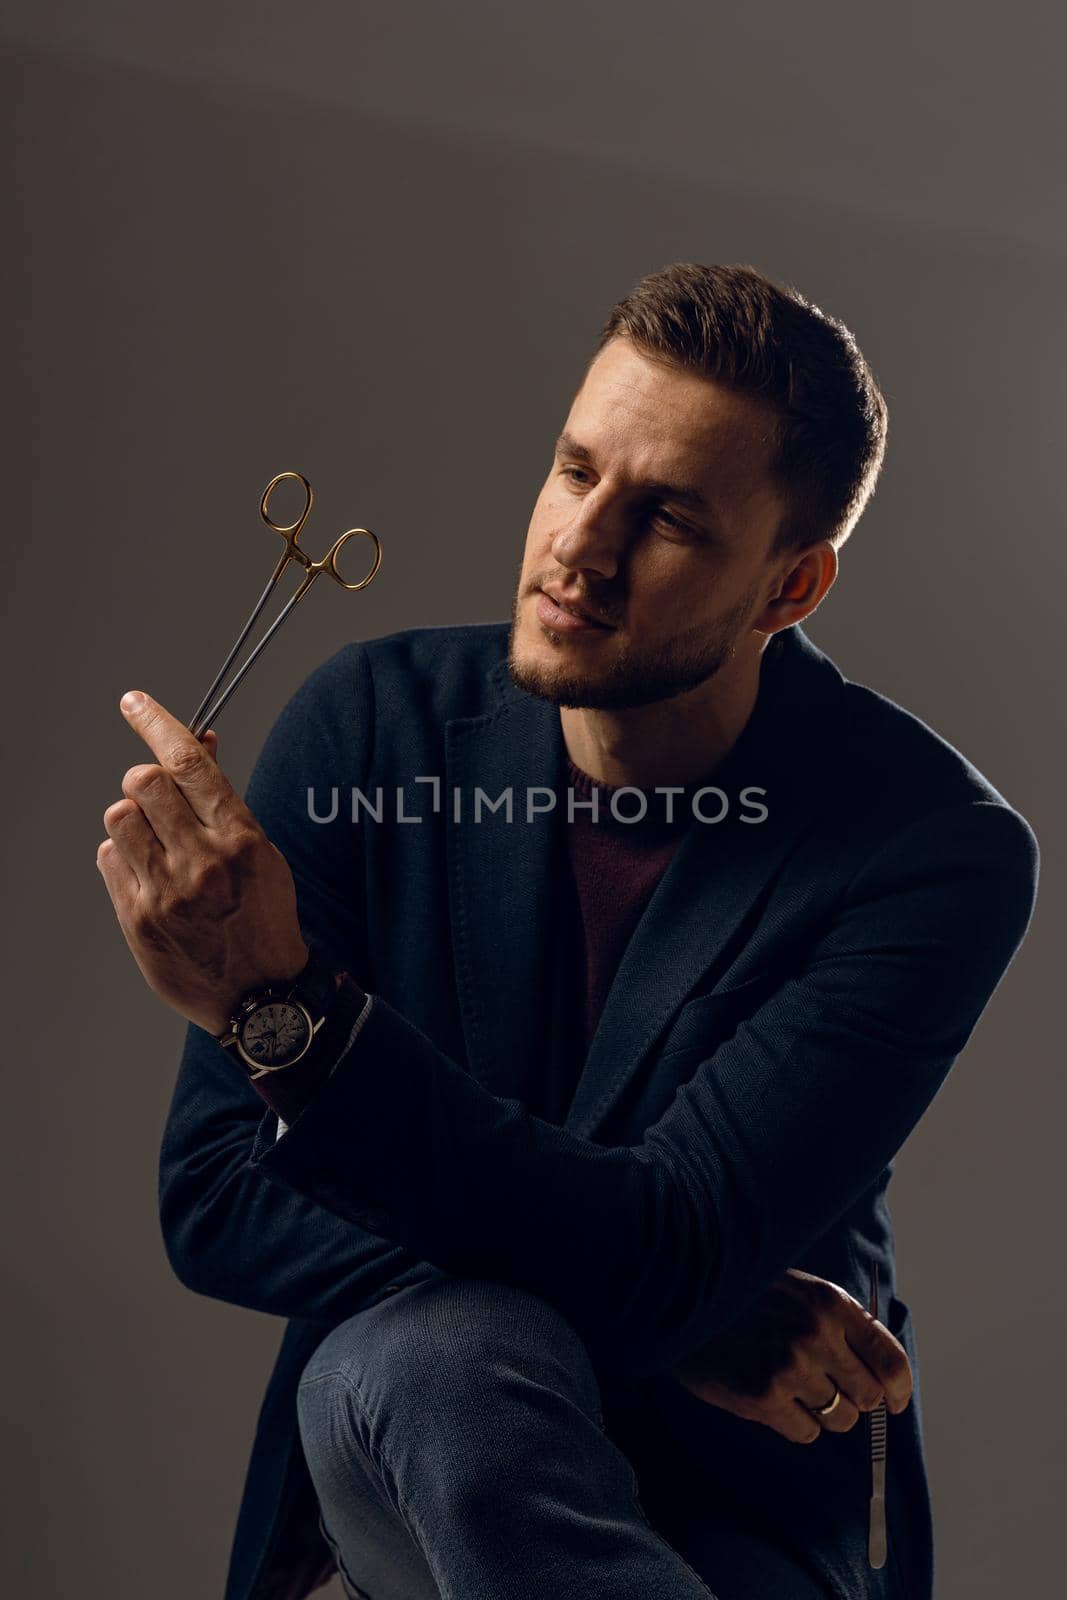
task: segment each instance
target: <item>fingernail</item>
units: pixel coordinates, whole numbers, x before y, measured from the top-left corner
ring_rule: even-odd
[[[120,701],[120,707],[125,714],[135,714],[143,709],[145,702],[145,697],[140,691],[129,691],[123,695]]]

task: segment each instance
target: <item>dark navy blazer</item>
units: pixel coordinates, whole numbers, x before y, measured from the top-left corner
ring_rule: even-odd
[[[865,1426],[802,1446],[699,1401],[669,1375],[672,1364],[729,1325],[791,1264],[836,1281],[866,1305],[870,1265],[878,1267],[882,1316],[919,1366],[910,1314],[897,1289],[887,1189],[895,1155],[944,1081],[1025,933],[1035,896],[1038,850],[1031,828],[971,764],[913,715],[841,674],[796,626],[775,638],[764,657],[756,711],[715,780],[732,803],[724,820],[690,826],[626,948],[562,1128],[524,1109],[545,1048],[547,941],[567,792],[559,709],[511,683],[505,623],[413,629],[340,650],[295,693],[270,734],[249,785],[248,802],[294,870],[304,931],[374,996],[358,1039],[287,1133],[210,1035],[190,1027],[162,1146],[160,1184],[163,1236],[173,1269],[190,1289],[290,1319],[261,1413],[234,1542],[225,1600],[298,1600],[330,1573],[296,1425],[294,1392],[303,1366],[328,1329],[401,1286],[438,1271],[521,1284],[558,1306],[585,1338],[606,1386],[658,1405],[675,1453],[699,1462],[835,1595],[930,1599],[933,1555],[918,1383],[911,1406],[888,1422],[890,1564],[873,1573],[864,1559],[869,1475]],[[742,788],[762,790],[763,822],[736,801]]]

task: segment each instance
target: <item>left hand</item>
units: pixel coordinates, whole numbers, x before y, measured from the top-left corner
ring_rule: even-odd
[[[144,694],[138,707],[121,706],[129,724],[146,742],[156,762],[130,767],[121,783],[124,798],[107,807],[103,820],[108,836],[98,848],[97,862],[128,945],[150,988],[182,1016],[217,1036],[224,1030],[245,992],[256,987],[297,977],[310,956],[299,926],[295,888],[289,866],[216,764],[216,736],[209,731],[202,744],[163,707]]]
[[[906,1349],[884,1324],[869,1314],[844,1288],[800,1269],[790,1268],[733,1323],[674,1368],[674,1376],[697,1397],[743,1419],[763,1423],[793,1442],[811,1443],[823,1432],[845,1432],[884,1398],[891,1414],[904,1410],[912,1395],[912,1375]],[[814,1410],[831,1398],[836,1385],[842,1398],[831,1414],[820,1419]]]

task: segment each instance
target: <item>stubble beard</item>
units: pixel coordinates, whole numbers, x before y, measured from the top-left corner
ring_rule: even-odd
[[[508,666],[511,678],[519,689],[565,708],[619,710],[650,704],[686,693],[714,677],[733,658],[755,604],[758,588],[755,584],[727,613],[717,619],[710,637],[706,630],[668,641],[653,651],[643,652],[630,646],[615,652],[608,666],[599,669],[569,670],[561,665],[542,665],[520,661],[517,650],[520,602],[518,591],[514,600],[508,643]],[[562,639],[562,635],[543,629],[550,642]]]

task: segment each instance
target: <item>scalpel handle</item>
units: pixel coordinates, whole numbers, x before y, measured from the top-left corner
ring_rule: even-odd
[[[882,1493],[876,1492],[870,1497],[869,1515],[868,1558],[870,1567],[877,1570],[885,1565],[887,1557],[887,1538],[884,1489]]]
[[[871,1569],[883,1568],[887,1559],[887,1531],[885,1498],[886,1480],[887,1407],[884,1399],[870,1412],[868,1421],[872,1478],[872,1492],[869,1503],[868,1559]],[[871,1268],[869,1312],[877,1319],[879,1308],[877,1265],[873,1262]]]

